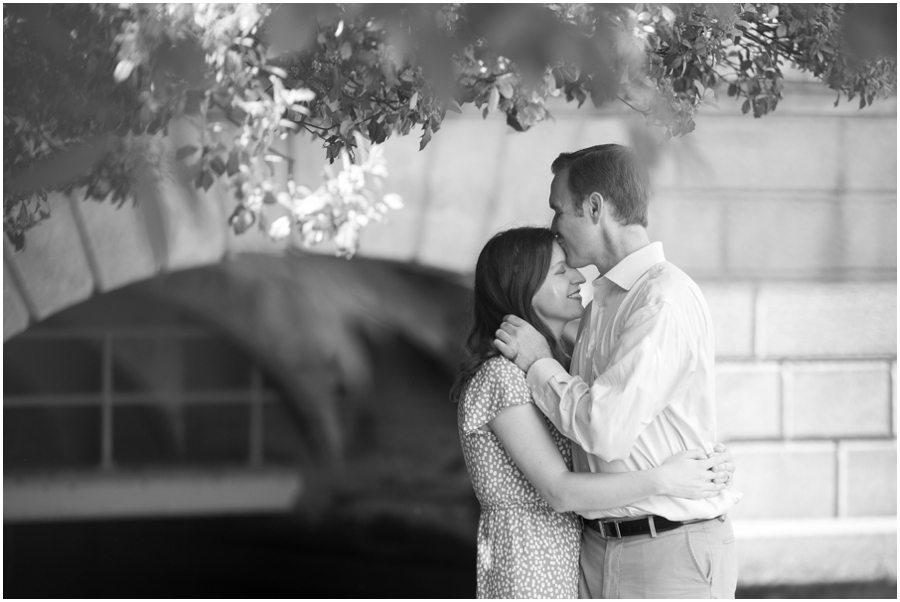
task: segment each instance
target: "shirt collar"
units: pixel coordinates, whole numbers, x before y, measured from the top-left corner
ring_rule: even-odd
[[[633,252],[624,258],[597,281],[608,280],[626,290],[630,290],[637,280],[653,266],[666,260],[665,259],[662,242],[657,241]]]

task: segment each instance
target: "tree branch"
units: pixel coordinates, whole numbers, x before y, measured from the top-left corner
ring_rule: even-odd
[[[651,114],[649,110],[643,110],[638,108],[631,104],[620,96],[617,95],[616,98],[623,103],[634,110],[646,116]]]

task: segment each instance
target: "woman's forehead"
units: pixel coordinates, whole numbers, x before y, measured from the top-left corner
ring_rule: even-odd
[[[552,247],[551,264],[554,265],[560,262],[566,262],[566,256],[565,252],[561,246],[558,241],[554,240]]]

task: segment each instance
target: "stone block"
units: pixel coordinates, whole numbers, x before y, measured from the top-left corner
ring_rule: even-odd
[[[26,246],[21,252],[9,252],[6,259],[15,265],[21,277],[28,296],[34,303],[35,319],[40,320],[64,308],[86,299],[92,294],[95,284],[68,199],[62,193],[51,193],[48,198],[51,210],[51,217],[26,233]]]
[[[722,205],[719,201],[705,199],[695,200],[675,194],[660,193],[653,198],[650,204],[649,225],[648,232],[652,240],[661,240],[664,244],[666,258],[694,278],[716,277],[722,273],[723,267],[721,216]]]
[[[724,205],[725,217],[722,235],[727,242],[725,259],[727,274],[731,276],[782,277],[805,277],[818,275],[824,270],[832,270],[841,254],[833,242],[841,224],[839,206],[829,198],[803,198],[780,195],[776,197],[762,196],[752,199],[741,197],[729,199]]]
[[[864,119],[844,119],[843,124],[846,129],[844,134],[845,140],[842,150],[845,156],[846,188],[852,190],[887,190],[897,192],[897,123],[895,114],[891,117]]]
[[[231,197],[226,185],[218,179],[208,191],[194,188],[189,169],[184,162],[174,162],[174,156],[178,149],[188,145],[198,145],[199,127],[194,118],[187,117],[171,122],[169,134],[160,144],[161,152],[170,157],[172,162],[163,161],[163,174],[154,186],[148,188],[140,202],[149,205],[146,210],[158,213],[159,220],[149,220],[148,225],[150,238],[159,235],[153,231],[161,227],[163,234],[162,240],[164,269],[171,271],[215,263],[222,258],[226,250],[229,228],[227,221],[233,207],[228,202]]]
[[[756,345],[769,357],[896,356],[897,310],[897,282],[856,282],[852,283],[827,283],[765,284],[761,291],[758,326],[761,340]]]
[[[857,195],[848,195],[842,208],[843,215],[842,224],[844,239],[839,266],[855,274],[869,272],[887,278],[896,278],[897,260],[897,196],[895,191],[887,194]]]
[[[785,367],[791,374],[785,393],[793,436],[797,438],[822,438],[864,436],[889,436],[891,428],[890,376],[888,363],[852,362],[793,363]]]
[[[518,226],[533,225],[549,227],[553,214],[549,206],[549,196],[552,179],[551,164],[561,152],[568,152],[582,147],[585,130],[583,122],[571,119],[561,119],[554,122],[547,122],[525,133],[509,132],[504,135],[504,149],[502,155],[496,200],[484,224],[484,234],[489,236],[499,231]]]
[[[841,468],[846,474],[841,474],[842,498],[845,502],[844,513],[848,516],[897,516],[897,447],[896,440],[889,441],[843,441],[839,443],[839,453],[841,457]]]
[[[743,493],[743,498],[730,514],[734,518],[747,519],[770,518],[819,518],[836,516],[837,495],[836,470],[836,445],[831,442],[808,442],[736,443],[729,445],[738,467],[734,477],[734,490]]]
[[[718,362],[716,368],[716,388],[718,439],[722,441],[757,439],[773,439],[781,436],[781,375],[779,366],[774,363],[733,363]]]
[[[860,520],[810,520],[795,519],[779,521],[733,521],[738,549],[738,586],[766,586],[883,581],[897,580],[897,541],[896,522],[889,524]]]
[[[4,260],[3,269],[3,339],[5,341],[27,328],[29,323],[30,317],[27,306],[18,288],[8,272],[9,269]]]
[[[432,159],[434,167],[428,174],[426,214],[416,238],[416,259],[424,264],[439,268],[467,272],[473,269],[478,254],[487,238],[483,225],[499,188],[499,168],[507,124],[497,115],[484,121],[461,119],[441,129],[426,150],[436,155]]]
[[[135,281],[151,277],[156,273],[157,265],[140,210],[128,199],[120,208],[109,199],[99,202],[93,199],[84,199],[82,191],[75,191],[71,199],[74,210],[82,219],[87,236],[97,264],[100,290],[107,291]]]
[[[715,349],[717,358],[753,357],[755,285],[743,283],[725,283],[710,281],[699,281],[698,283],[707,302],[712,318],[715,335]]]
[[[896,439],[897,433],[897,363],[895,359],[891,366],[891,393],[892,415],[892,434]]]
[[[756,120],[736,115],[706,119],[691,135],[668,141],[669,151],[663,154],[660,167],[655,173],[654,186],[703,189],[718,188],[745,190],[784,190],[831,189],[836,186],[839,167],[838,122],[834,118],[816,117],[801,120],[767,119]]]

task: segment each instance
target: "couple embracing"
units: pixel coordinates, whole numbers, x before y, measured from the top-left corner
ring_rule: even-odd
[[[472,326],[467,342],[468,354],[450,396],[459,402],[458,420],[465,461],[482,509],[478,534],[478,598],[734,598],[736,582],[736,549],[728,512],[741,496],[729,489],[734,459],[716,440],[713,327],[701,290],[687,275],[665,259],[661,242],[651,243],[646,232],[649,189],[648,172],[629,148],[609,143],[561,155],[553,162],[550,205],[555,213],[551,228],[518,228],[499,233],[486,244],[476,264]],[[585,280],[575,268],[595,265],[602,276],[593,282],[593,301],[583,310],[579,290]],[[565,327],[580,318],[573,349]]]

